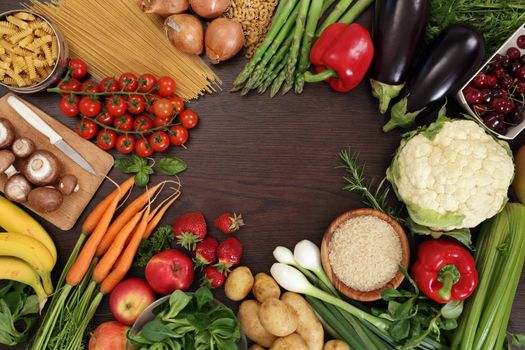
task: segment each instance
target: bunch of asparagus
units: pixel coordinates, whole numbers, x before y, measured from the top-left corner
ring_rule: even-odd
[[[337,22],[348,24],[352,23],[375,0],[339,0],[319,27],[319,20],[328,9],[333,5],[336,0],[280,0],[272,23],[265,38],[251,59],[234,81],[232,91],[241,91],[241,95],[245,95],[250,91],[255,89],[262,94],[270,87],[270,97],[275,96],[280,89],[284,95],[293,88],[296,94],[302,93],[304,85],[304,74],[310,66],[309,53],[314,40],[331,24]]]

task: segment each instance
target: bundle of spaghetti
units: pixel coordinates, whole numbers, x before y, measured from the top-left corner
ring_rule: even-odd
[[[138,75],[147,72],[160,76],[170,76],[177,81],[177,95],[184,99],[194,99],[206,92],[216,91],[221,82],[212,70],[198,56],[185,54],[177,50],[165,37],[161,18],[143,14],[133,0],[54,0],[50,2],[41,0],[31,0],[28,8],[49,18],[65,37],[68,43],[72,57],[79,57],[86,61],[90,67],[90,72],[98,79],[108,76],[117,76],[127,71]]]

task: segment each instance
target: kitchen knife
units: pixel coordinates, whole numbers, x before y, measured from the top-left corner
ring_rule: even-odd
[[[96,175],[95,171],[87,161],[76,151],[68,144],[64,141],[62,137],[46,123],[34,112],[21,101],[21,100],[14,96],[9,96],[7,99],[8,104],[28,123],[42,134],[49,138],[50,142],[81,167],[92,174]]]

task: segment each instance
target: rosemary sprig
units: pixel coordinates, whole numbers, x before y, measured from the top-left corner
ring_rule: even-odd
[[[388,198],[391,188],[387,182],[385,176],[377,185],[374,178],[367,180],[364,175],[365,163],[359,163],[359,153],[352,153],[348,150],[342,150],[339,155],[341,162],[337,167],[345,170],[349,174],[343,178],[347,183],[342,189],[360,195],[363,203],[375,209],[383,212],[391,216],[399,222],[403,223],[404,219],[400,218],[401,209],[392,207],[388,203]]]

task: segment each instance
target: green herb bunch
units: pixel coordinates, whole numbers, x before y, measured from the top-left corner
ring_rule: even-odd
[[[154,174],[154,167],[164,174],[171,176],[179,174],[187,169],[187,164],[182,159],[172,156],[162,158],[156,163],[150,163],[149,159],[141,157],[135,154],[134,154],[129,157],[120,158],[115,161],[115,168],[127,174],[135,174],[135,185],[139,187],[145,187],[148,183],[151,175]]]
[[[142,240],[139,247],[134,261],[134,265],[140,267],[145,267],[152,256],[160,252],[171,248],[171,244],[174,240],[173,229],[169,224],[164,226],[158,227],[149,239]]]

